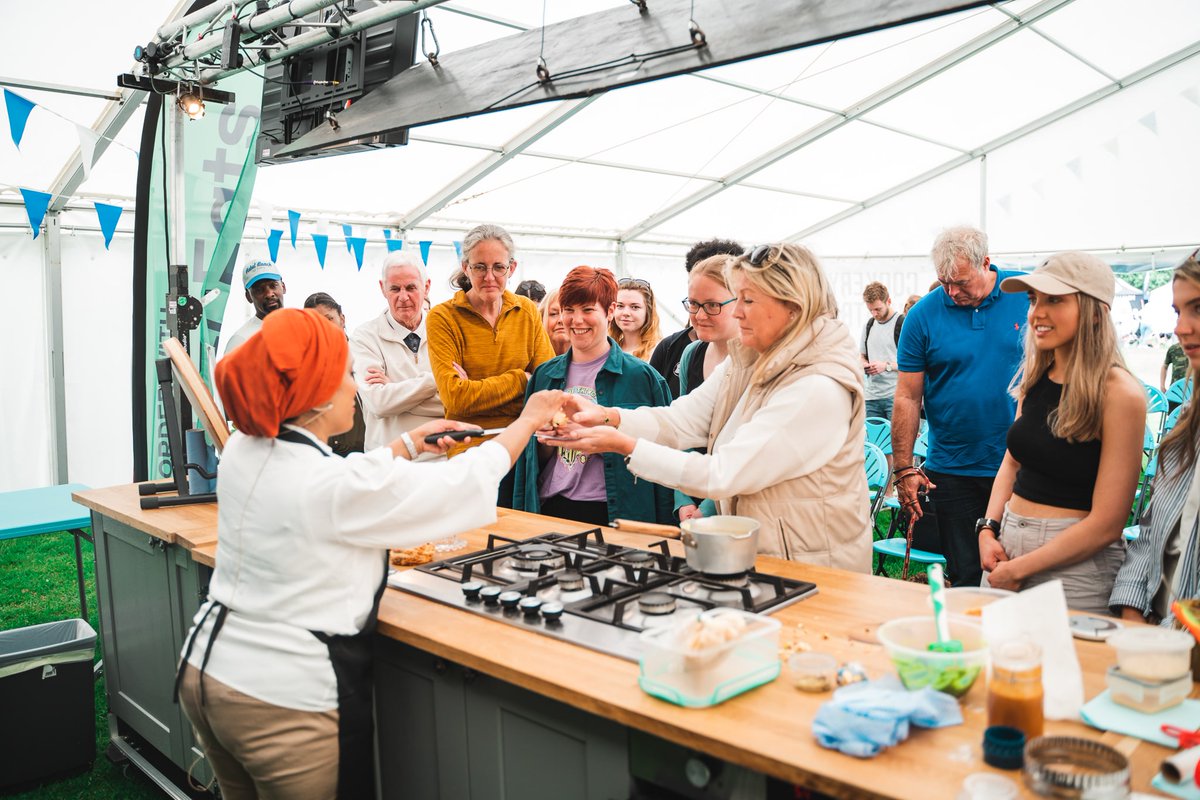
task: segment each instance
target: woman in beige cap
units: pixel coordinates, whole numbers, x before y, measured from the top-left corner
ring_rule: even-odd
[[[1056,579],[1062,580],[1068,607],[1093,613],[1109,614],[1109,597],[1124,555],[1121,537],[1140,471],[1147,401],[1139,381],[1128,371],[1120,354],[1110,312],[1116,284],[1110,267],[1103,260],[1085,253],[1067,252],[1053,255],[1029,275],[1004,279],[1000,288],[1007,292],[1028,292],[1030,300],[1023,365],[1013,382],[1018,414],[1008,433],[1006,455],[995,479],[986,517],[977,523],[984,586],[1018,590]]]

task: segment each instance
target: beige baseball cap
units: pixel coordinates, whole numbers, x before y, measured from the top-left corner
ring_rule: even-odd
[[[1030,274],[1005,278],[1001,283],[1001,291],[1015,293],[1034,290],[1051,295],[1063,295],[1079,292],[1090,296],[1111,307],[1115,294],[1115,278],[1111,268],[1105,261],[1088,253],[1069,251],[1052,255]]]

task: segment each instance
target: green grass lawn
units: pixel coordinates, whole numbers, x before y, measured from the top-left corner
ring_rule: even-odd
[[[77,617],[80,613],[75,574],[73,537],[65,532],[0,541],[0,619],[0,631]],[[47,784],[37,789],[8,797],[12,800],[150,800],[166,796],[135,768],[114,765],[104,755],[108,742],[107,705],[103,677],[95,683],[96,757],[92,770],[87,773]],[[94,630],[99,630],[95,589],[92,545],[83,542],[90,622]],[[95,658],[100,658],[99,640]]]

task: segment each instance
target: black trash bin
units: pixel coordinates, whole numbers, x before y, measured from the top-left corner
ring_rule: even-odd
[[[84,771],[90,767],[96,751],[93,661],[96,633],[83,619],[71,619],[0,632],[0,791],[34,783],[50,777]]]

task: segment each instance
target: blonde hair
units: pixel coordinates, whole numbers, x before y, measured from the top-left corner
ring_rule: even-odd
[[[653,292],[646,281],[621,277],[618,281],[618,292],[624,290],[638,291],[644,298],[646,305],[646,318],[640,330],[640,345],[630,354],[646,362],[661,339],[660,324]],[[619,345],[624,346],[624,334],[613,320],[609,325],[609,334]]]
[[[1067,363],[1062,365],[1064,376],[1061,399],[1057,407],[1048,414],[1047,423],[1053,435],[1073,443],[1098,440],[1102,432],[1104,398],[1109,374],[1113,367],[1128,371],[1119,349],[1117,336],[1111,317],[1108,305],[1088,295],[1076,293],[1079,318],[1077,331],[1072,341]],[[1046,373],[1054,361],[1054,350],[1038,350],[1032,325],[1027,324],[1024,344],[1025,356],[1022,366],[1014,377],[1010,392],[1016,400],[1023,398]]]
[[[1160,452],[1165,453],[1183,447],[1181,469],[1189,469],[1194,462],[1196,455],[1194,444],[1200,431],[1200,414],[1195,410],[1200,403],[1193,401],[1185,405],[1176,424],[1160,443]],[[1173,275],[1173,282],[1183,280],[1200,290],[1200,261],[1197,260],[1200,250],[1194,252],[1175,269]],[[1194,398],[1200,393],[1200,372],[1192,376]]]
[[[706,258],[695,264],[689,274],[689,279],[699,277],[708,278],[723,286],[732,293],[729,283],[726,270],[733,257],[727,254],[718,254]]]
[[[559,353],[559,345],[554,341],[549,322],[549,312],[552,305],[558,304],[560,291],[556,289],[544,297],[538,306],[542,321],[546,334],[550,341],[552,347],[555,351],[556,355],[560,355],[571,347],[569,343]]]
[[[794,311],[795,317],[783,330],[778,340],[764,351],[757,360],[751,379],[753,384],[762,380],[763,373],[773,354],[786,347],[820,316],[837,317],[837,303],[828,279],[815,255],[802,245],[786,244],[771,244],[768,253],[757,266],[750,262],[751,255],[743,255],[731,261],[726,270],[732,284],[732,274],[740,273],[748,286],[787,305]]]

